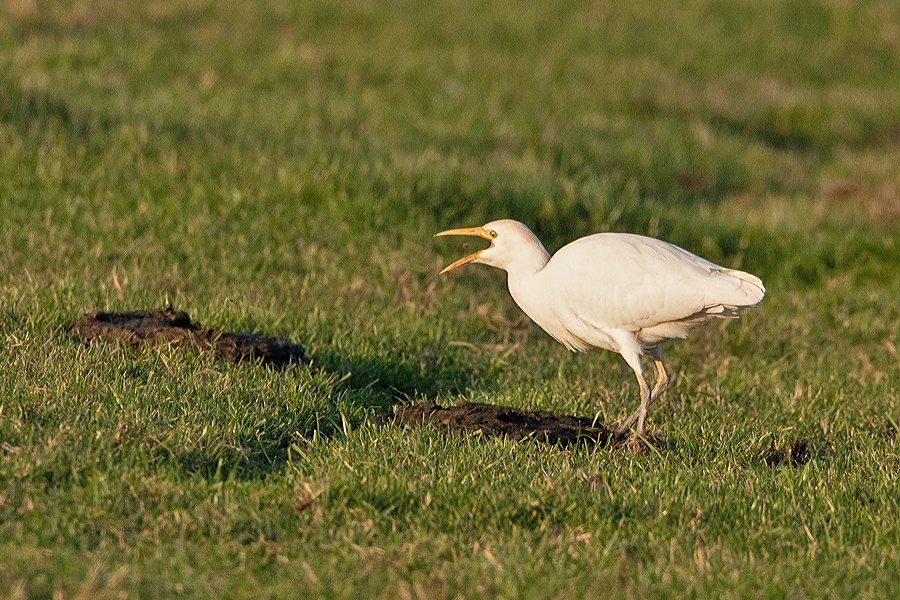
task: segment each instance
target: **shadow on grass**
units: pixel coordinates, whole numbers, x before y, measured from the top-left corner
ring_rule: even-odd
[[[17,82],[0,76],[0,123],[9,124],[24,134],[35,133],[42,135],[48,130],[57,131],[95,151],[107,150],[108,134],[120,131],[126,121],[111,109],[104,110],[100,105],[80,106],[71,100],[49,91],[24,90]],[[212,132],[208,123],[203,131],[185,122],[168,119],[149,123],[152,129],[147,148],[164,148],[167,144],[207,139],[213,137],[221,141],[236,142],[242,140],[227,127],[218,127]]]
[[[439,350],[427,347],[416,351],[416,356],[377,356],[370,358],[349,357],[330,350],[318,351],[312,359],[313,366],[335,374],[345,379],[347,387],[360,397],[363,408],[371,408],[378,412],[386,412],[395,403],[409,402],[416,398],[435,398],[441,396],[461,394],[468,389],[494,389],[495,376],[489,366],[469,363],[464,364],[442,355]]]
[[[495,387],[495,376],[487,366],[465,364],[448,359],[436,349],[417,349],[415,356],[396,356],[350,357],[332,350],[319,351],[312,358],[311,369],[319,369],[335,377],[340,396],[318,415],[314,424],[307,421],[272,423],[231,439],[231,443],[189,448],[155,448],[158,459],[172,461],[185,476],[199,476],[215,480],[233,478],[239,480],[258,478],[283,471],[295,445],[314,437],[330,439],[371,422],[376,418],[393,414],[394,405],[408,405],[414,402],[433,402],[436,398],[461,393],[470,388],[489,389]]]
[[[291,418],[234,432],[224,441],[180,447],[167,442],[167,431],[152,431],[145,425],[121,421],[108,442],[121,453],[140,448],[152,455],[151,462],[173,461],[185,476],[255,478],[283,469],[294,444],[313,437],[331,437],[363,425],[371,416],[389,413],[395,404],[409,404],[415,399],[431,399],[476,387],[491,387],[495,372],[490,366],[459,362],[453,355],[434,348],[410,345],[367,357],[350,357],[333,350],[320,352],[313,358],[311,368],[326,372],[333,380],[322,405],[303,407]],[[119,343],[138,350],[161,340],[175,347],[194,346],[211,350],[214,358],[234,362],[259,361],[261,367],[302,368],[310,362],[299,345],[257,334],[239,334],[203,329],[186,314],[169,308],[111,313],[88,313],[63,329],[88,343],[98,342]],[[233,342],[234,336],[252,337],[251,349],[231,353],[219,351],[223,341]],[[257,346],[263,341],[275,344],[275,354],[259,353]],[[59,479],[59,473],[49,473],[49,480]]]
[[[97,140],[106,140],[106,136],[96,134],[119,131],[123,122],[120,117],[106,115],[95,107],[79,107],[51,92],[23,90],[21,86],[9,79],[0,77],[0,122],[10,124],[23,133],[34,131],[42,132],[50,128],[56,129],[72,140],[77,140],[87,145],[98,144]],[[161,136],[169,139],[183,141],[189,139],[194,132],[185,124],[168,122],[163,124],[155,124],[154,135],[150,139],[157,139]],[[100,145],[105,148],[105,141]]]
[[[85,138],[92,129],[110,129],[115,125],[109,122],[103,123],[91,116],[76,114],[67,103],[46,93],[27,93],[18,85],[6,78],[1,78],[0,83],[0,122],[11,124],[24,131],[39,125],[44,125],[51,122],[55,123],[72,137]]]

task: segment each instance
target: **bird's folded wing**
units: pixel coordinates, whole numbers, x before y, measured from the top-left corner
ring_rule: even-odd
[[[663,241],[626,234],[599,234],[578,240],[558,251],[544,269],[545,284],[554,296],[554,310],[562,317],[567,313],[598,328],[623,329],[634,331],[698,317],[698,323],[717,316],[728,317],[737,309],[756,305],[765,291],[758,279],[743,272],[726,269]]]

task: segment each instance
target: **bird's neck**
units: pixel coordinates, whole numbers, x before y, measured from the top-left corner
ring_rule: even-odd
[[[518,257],[515,263],[507,269],[507,286],[514,301],[530,318],[543,327],[544,325],[542,317],[545,311],[544,306],[547,299],[546,281],[540,276],[544,268],[549,261],[549,256],[541,246],[542,253],[535,252]]]
[[[540,272],[546,265],[551,257],[537,239],[534,244],[525,248],[503,267],[507,272],[509,280],[518,279],[526,279],[531,277]]]
[[[501,261],[492,261],[488,263],[500,268],[506,271],[508,288],[513,299],[526,314],[540,325],[541,303],[546,300],[546,294],[541,291],[544,283],[539,275],[543,270],[550,260],[550,256],[539,240],[532,235],[526,243],[517,245],[514,253],[510,252],[503,254]]]

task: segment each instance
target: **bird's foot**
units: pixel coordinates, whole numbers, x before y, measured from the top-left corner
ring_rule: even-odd
[[[660,449],[664,443],[663,439],[658,432],[643,428],[643,420],[633,415],[621,423],[617,423],[613,424],[612,429],[614,432],[614,446],[639,451],[651,449]],[[635,422],[639,423],[632,429],[631,427]]]
[[[637,421],[637,426],[634,433],[641,435],[644,430],[644,423],[646,416],[646,411],[642,411],[639,407],[636,411],[615,428],[616,436],[623,436],[630,433],[631,427]]]
[[[613,429],[616,437],[621,438],[625,437],[630,435],[630,426],[626,422],[621,424],[613,424]]]
[[[647,431],[641,434],[634,433],[618,443],[618,447],[635,452],[644,453],[648,452],[653,453],[658,453],[665,443],[664,439],[657,433],[652,431]]]

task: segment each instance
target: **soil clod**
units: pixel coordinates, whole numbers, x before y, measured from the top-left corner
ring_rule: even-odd
[[[302,347],[279,337],[270,337],[255,333],[233,332],[223,332],[217,328],[207,329],[191,320],[186,312],[175,310],[171,306],[161,309],[120,312],[88,312],[75,321],[64,326],[66,332],[80,337],[87,343],[99,340],[124,343],[136,347],[146,343],[170,343],[177,348],[194,342],[202,351],[211,351],[217,359],[232,362],[256,358],[268,365],[283,366],[292,363],[305,364],[309,362]]]
[[[785,463],[795,466],[801,466],[807,462],[810,458],[807,441],[799,437],[780,447],[772,447],[767,450],[764,457],[765,462],[770,466],[778,466]]]
[[[393,415],[381,419],[382,424],[393,423],[403,426],[420,426],[428,424],[443,430],[462,432],[481,432],[486,435],[505,435],[517,439],[528,437],[551,444],[569,445],[576,442],[582,442],[588,445],[604,444],[616,439],[613,431],[600,424],[594,424],[590,418],[562,415],[547,411],[533,411],[510,407],[464,401],[454,406],[443,408],[432,400],[410,406],[395,406]]]

